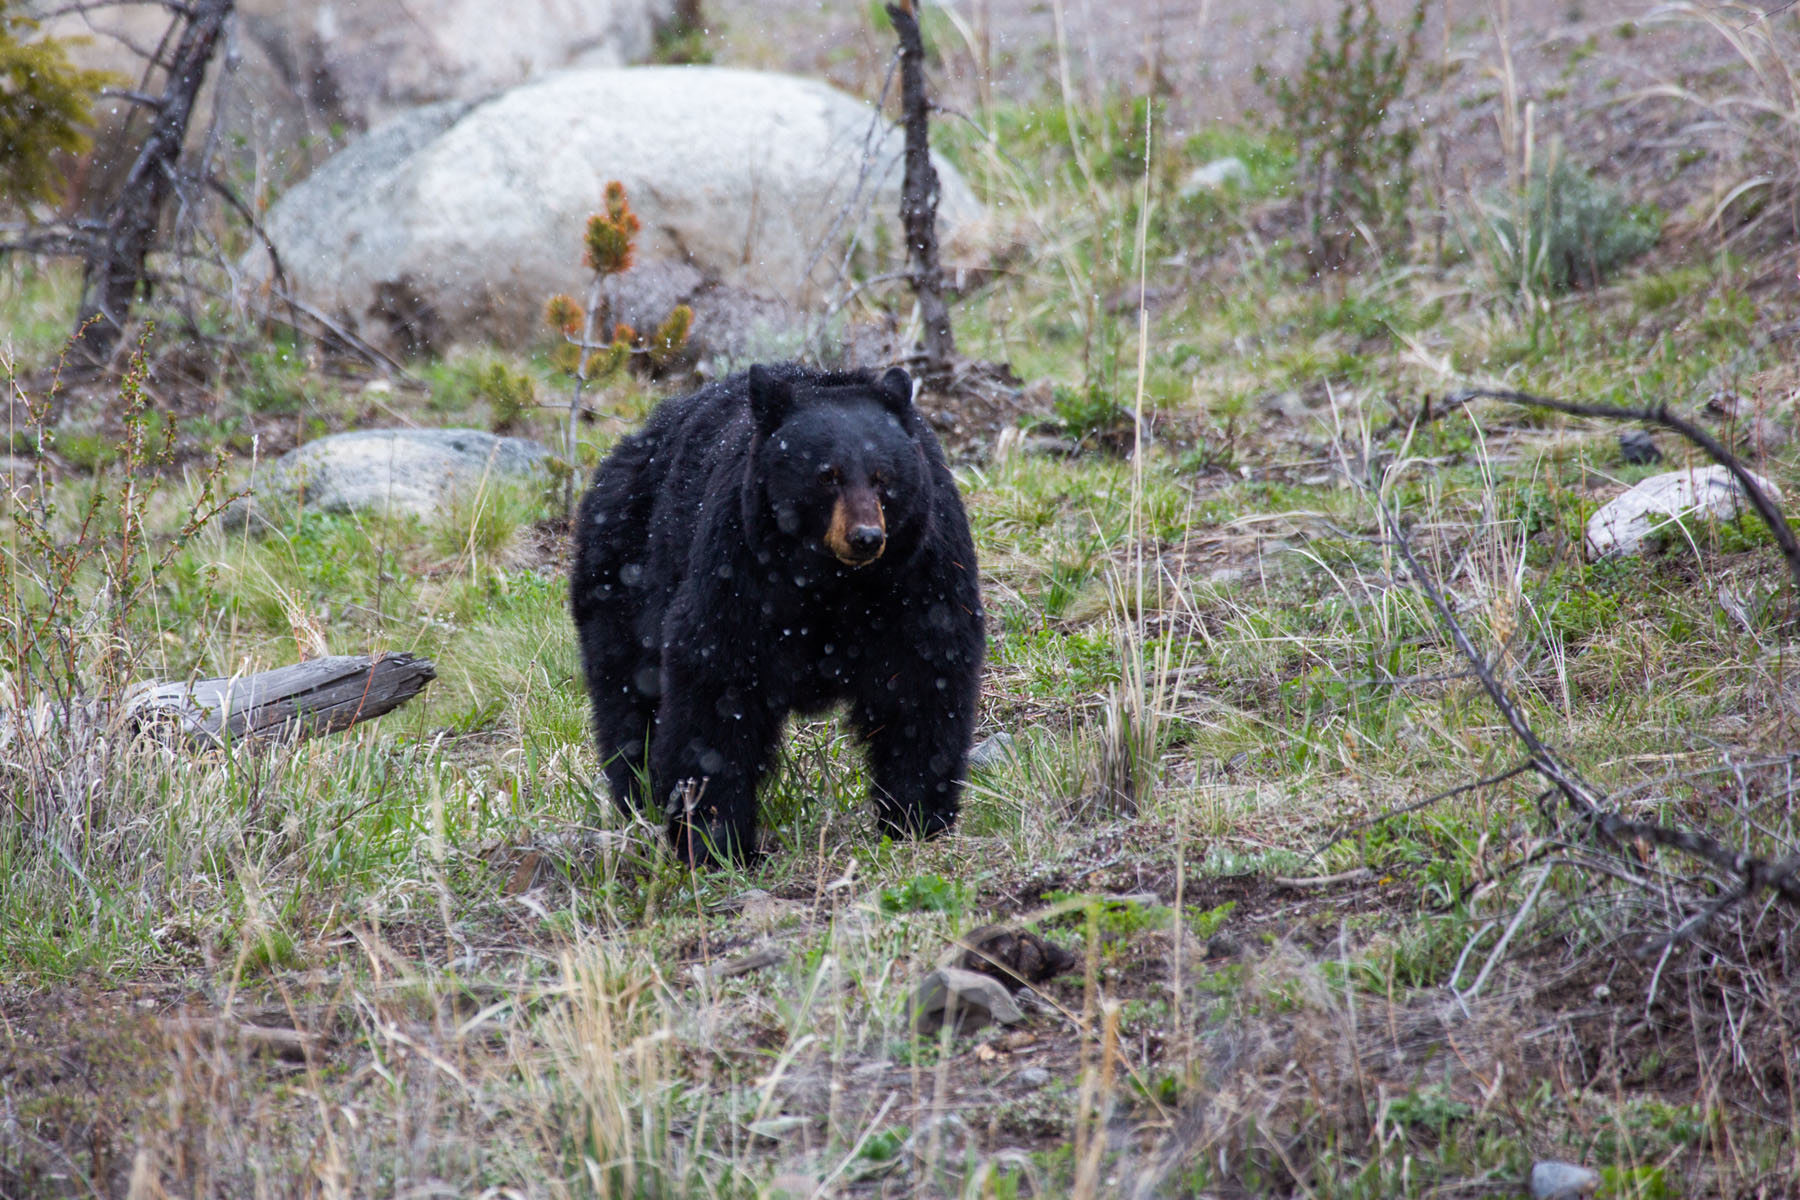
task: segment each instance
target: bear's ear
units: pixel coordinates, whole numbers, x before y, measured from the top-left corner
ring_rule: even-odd
[[[770,434],[784,422],[792,407],[793,398],[791,382],[760,365],[753,365],[749,371],[748,383],[751,410],[758,432]]]
[[[903,415],[912,403],[913,382],[907,372],[900,367],[893,367],[883,374],[877,385],[886,407],[897,415]]]

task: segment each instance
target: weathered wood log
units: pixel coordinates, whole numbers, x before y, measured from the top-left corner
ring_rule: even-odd
[[[367,656],[328,656],[257,674],[171,683],[153,681],[134,686],[126,697],[126,713],[138,727],[173,726],[192,743],[219,744],[242,739],[300,739],[341,730],[392,711],[419,693],[437,675],[433,661],[407,653],[396,653],[373,659]]]

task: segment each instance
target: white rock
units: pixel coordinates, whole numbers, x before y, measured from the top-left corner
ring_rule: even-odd
[[[325,511],[370,511],[435,517],[460,499],[471,499],[485,486],[549,481],[548,450],[534,441],[467,429],[417,430],[362,430],[321,438],[286,453],[253,481],[257,497],[277,495],[301,498],[308,507]]]
[[[1540,1161],[1533,1166],[1530,1178],[1530,1188],[1534,1200],[1576,1200],[1595,1191],[1601,1182],[1601,1175],[1592,1169],[1569,1163],[1554,1161]]]
[[[897,220],[903,137],[866,104],[818,82],[780,75],[708,66],[568,70],[475,104],[440,104],[405,114],[334,157],[272,208],[265,225],[301,298],[346,320],[371,341],[401,350],[422,339],[438,345],[466,339],[516,344],[543,337],[542,307],[550,293],[585,294],[582,233],[609,180],[621,180],[641,221],[636,268],[619,281],[628,290],[637,274],[674,297],[711,284],[742,294],[807,305],[831,293],[849,236],[858,236],[863,265],[890,267],[901,243]],[[947,261],[967,260],[985,213],[955,170],[940,161],[939,231]],[[243,264],[252,281],[267,277],[266,256],[251,251]],[[670,283],[666,274],[684,265],[692,276]],[[706,313],[697,311],[696,334],[704,334]],[[873,259],[875,246],[885,247],[890,260]]]
[[[1655,527],[1672,519],[1682,521],[1735,517],[1748,503],[1732,474],[1721,465],[1662,473],[1645,479],[1595,512],[1587,521],[1584,542],[1588,558],[1595,559],[1641,554]],[[1782,493],[1766,479],[1756,475],[1757,482],[1772,499],[1779,500]]]
[[[1186,176],[1179,189],[1181,199],[1191,199],[1205,192],[1218,191],[1229,185],[1242,186],[1249,184],[1250,176],[1246,165],[1237,157],[1229,156],[1216,159],[1195,168]]]

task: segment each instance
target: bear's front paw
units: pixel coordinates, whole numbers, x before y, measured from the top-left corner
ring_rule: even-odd
[[[878,825],[882,835],[896,840],[901,838],[926,839],[937,837],[945,832],[954,824],[957,814],[955,810],[943,811],[934,810],[922,812],[885,813],[878,816]]]

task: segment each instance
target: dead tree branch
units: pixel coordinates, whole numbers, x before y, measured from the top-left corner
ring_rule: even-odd
[[[919,302],[924,328],[924,360],[922,373],[928,382],[941,383],[949,378],[955,349],[953,332],[944,298],[936,228],[940,183],[929,153],[929,102],[925,96],[924,46],[911,0],[885,6],[899,39],[905,143],[901,217],[907,244],[911,283]]]
[[[372,658],[365,656],[329,656],[250,675],[172,683],[152,682],[138,685],[126,696],[125,707],[140,728],[170,724],[188,741],[202,745],[254,738],[299,739],[342,730],[392,711],[418,694],[436,675],[434,662],[405,652]]]
[[[177,10],[181,31],[169,62],[164,90],[154,104],[155,119],[120,188],[104,212],[104,232],[88,256],[84,276],[82,301],[76,323],[76,340],[84,356],[93,364],[106,363],[120,340],[133,300],[148,287],[146,261],[153,246],[199,94],[234,0],[197,0]]]
[[[1391,542],[1492,701],[1529,755],[1531,767],[1561,794],[1591,837],[1615,850],[1641,843],[1667,847],[1701,860],[1737,879],[1736,898],[1743,899],[1771,889],[1788,901],[1800,906],[1800,853],[1774,861],[1734,850],[1706,834],[1626,818],[1610,807],[1608,802],[1536,734],[1458,621],[1437,585],[1415,556],[1410,536],[1395,514],[1382,504],[1379,509]],[[1730,905],[1715,903],[1683,924],[1677,935],[1689,938],[1706,922]],[[1648,950],[1659,949],[1669,938],[1652,943]]]

